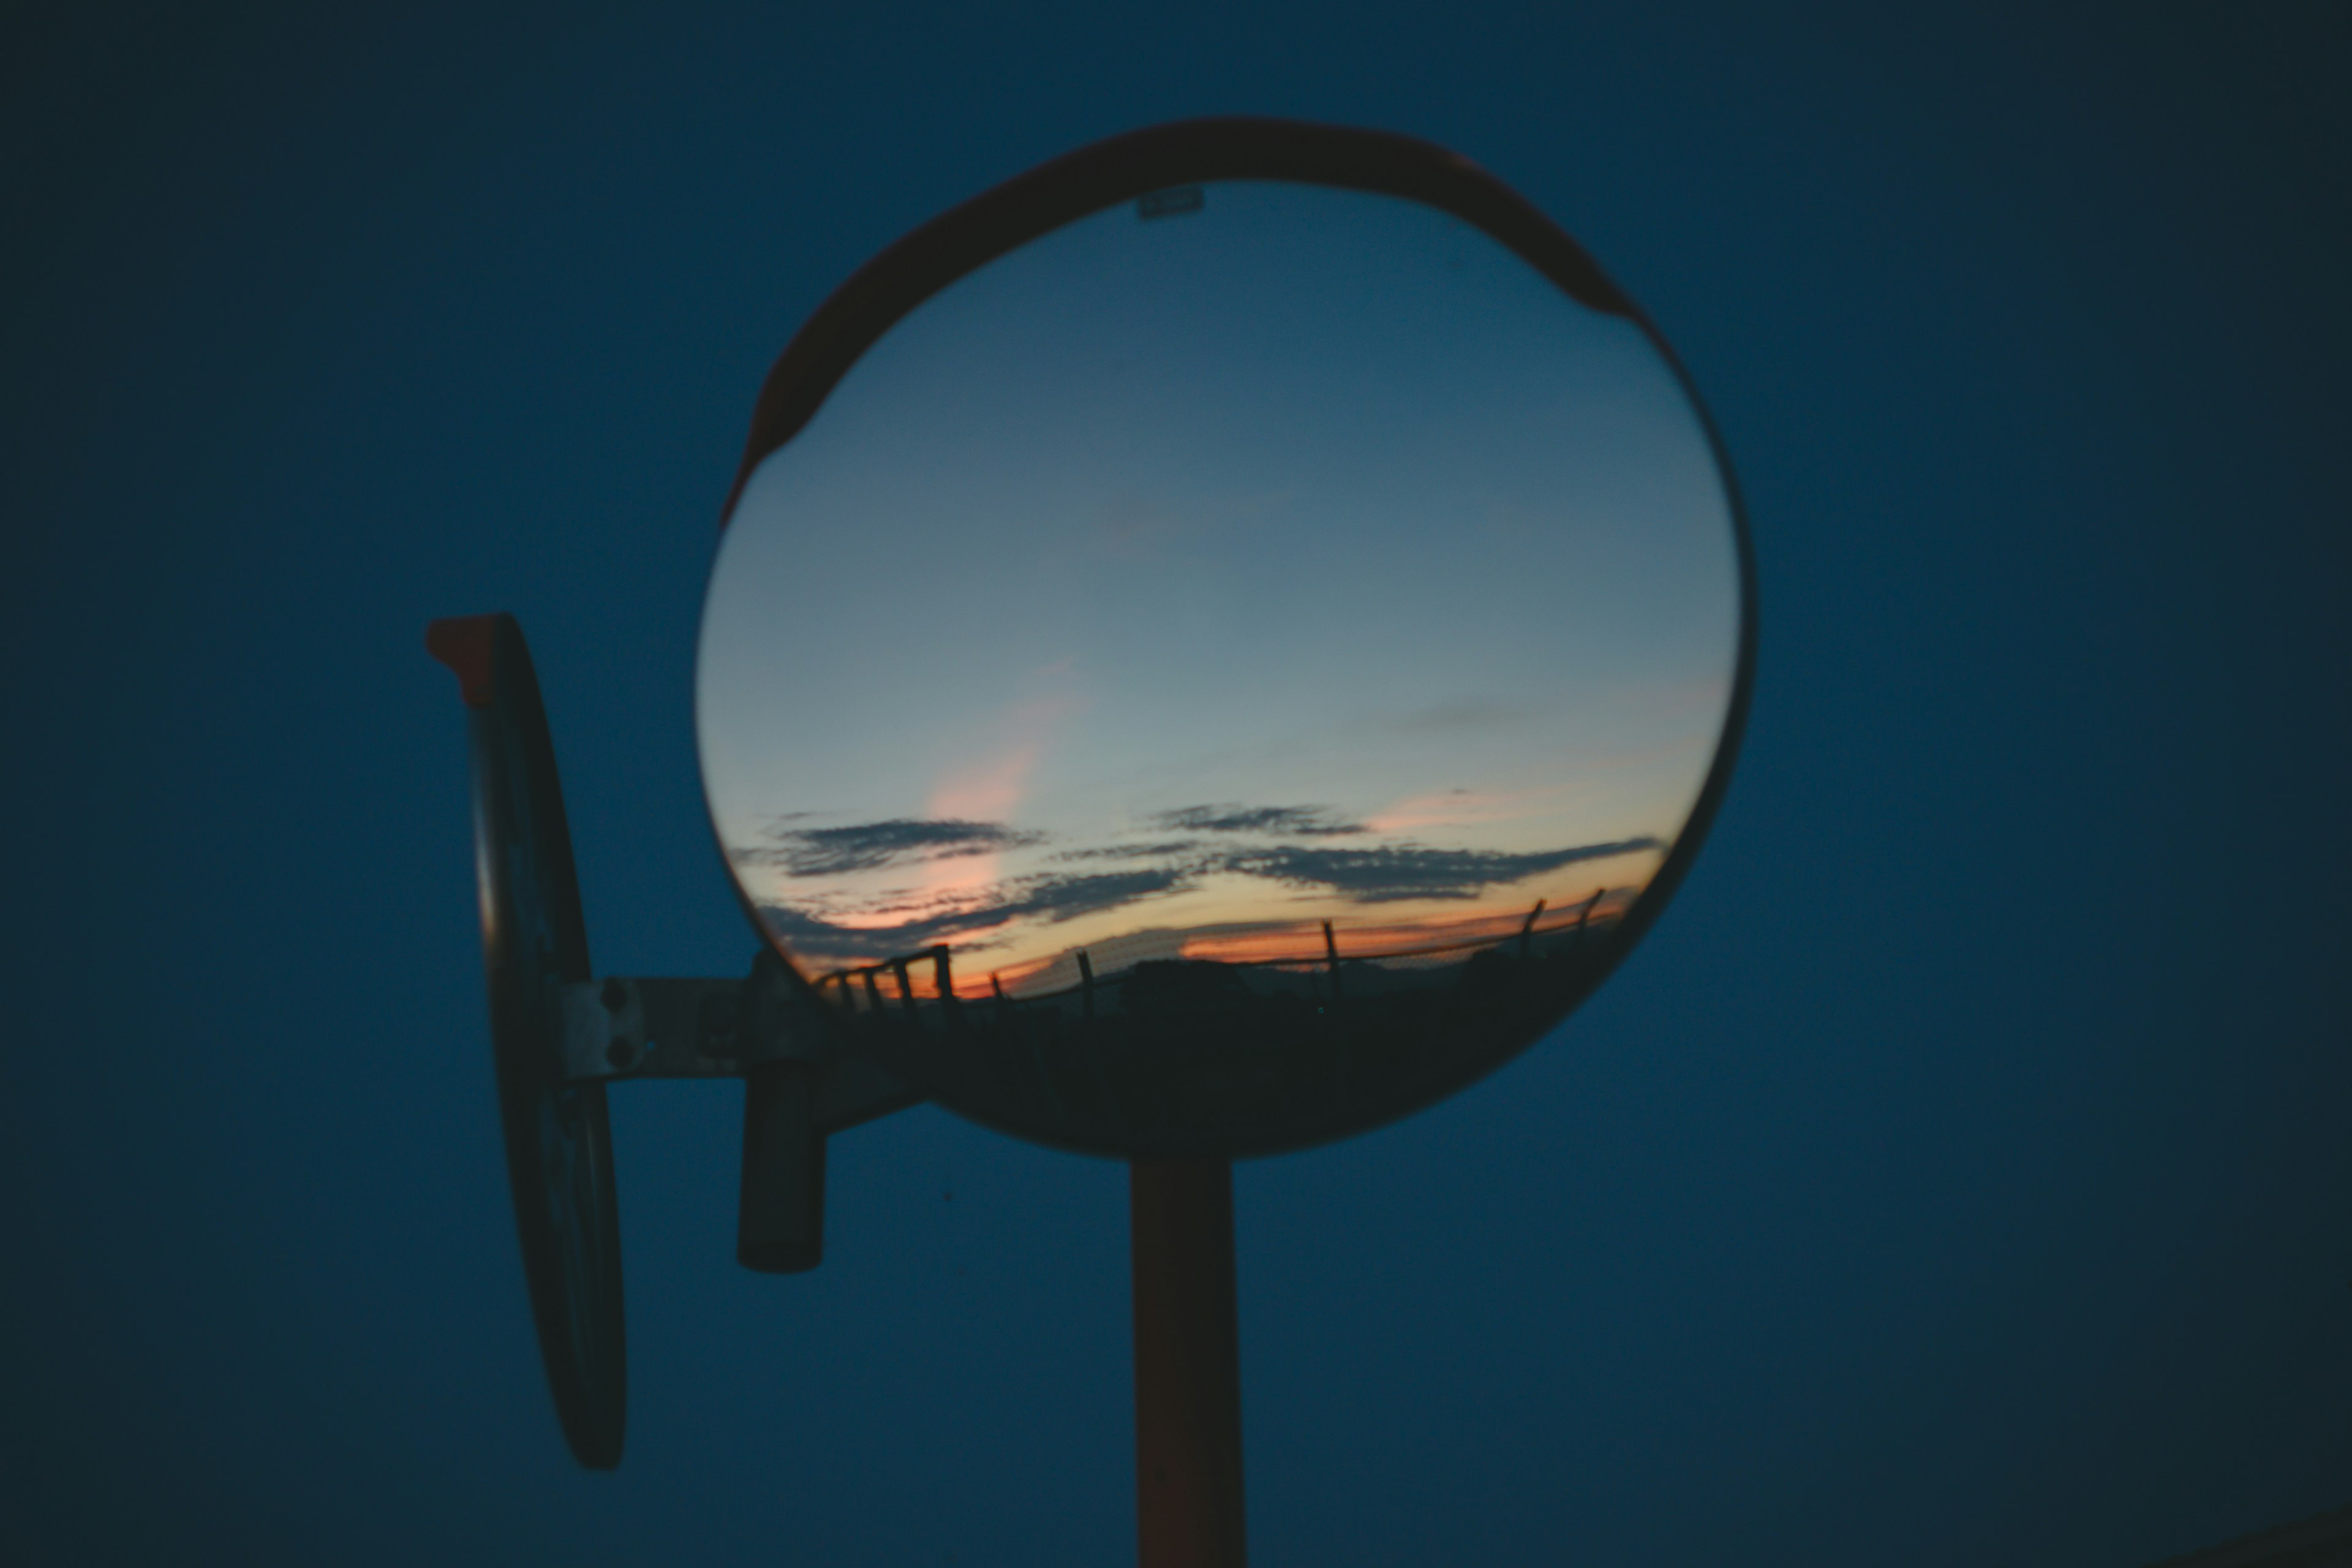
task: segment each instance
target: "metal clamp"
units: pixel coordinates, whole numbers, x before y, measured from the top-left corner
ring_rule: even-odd
[[[576,1082],[642,1079],[740,1079],[772,1064],[800,1062],[819,1069],[813,1113],[818,1130],[829,1133],[919,1102],[923,1099],[856,1043],[797,975],[764,953],[745,980],[613,976],[562,987],[563,1077]]]

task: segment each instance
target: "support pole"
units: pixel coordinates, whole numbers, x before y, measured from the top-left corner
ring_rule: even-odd
[[[1237,1326],[1230,1164],[1138,1161],[1130,1166],[1139,1568],[1244,1568],[1245,1561]]]
[[[738,1258],[742,1266],[761,1272],[786,1273],[812,1269],[821,1262],[826,1139],[816,1120],[817,1071],[803,1062],[778,1062],[756,1068],[745,1079],[745,1122],[739,1218]]]

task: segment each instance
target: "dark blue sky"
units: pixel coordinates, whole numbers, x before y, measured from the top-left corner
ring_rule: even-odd
[[[733,973],[751,949],[704,827],[688,701],[700,587],[755,389],[791,330],[861,259],[942,206],[1097,135],[1202,111],[1286,113],[1415,132],[1480,160],[1580,237],[1664,327],[1708,396],[1746,486],[1760,567],[1763,643],[1748,751],[1707,850],[1644,948],[1565,1030],[1494,1079],[1408,1124],[1237,1175],[1251,1540],[1258,1563],[2130,1564],[2352,1500],[2352,836],[2347,836],[2352,132],[2342,11],[2326,5],[1885,15],[1664,7],[1596,14],[1354,5],[1025,11],[760,8],[418,16],[52,6],[0,20],[0,474],[5,474],[8,791],[0,1555],[19,1563],[1106,1563],[1132,1552],[1124,1173],[917,1110],[836,1142],[827,1263],[804,1279],[752,1277],[730,1261],[739,1100],[731,1088],[645,1084],[615,1094],[634,1377],[628,1458],[614,1477],[572,1468],[532,1353],[491,1110],[456,690],[419,645],[427,617],[504,607],[522,616],[547,686],[600,967],[632,973]]]

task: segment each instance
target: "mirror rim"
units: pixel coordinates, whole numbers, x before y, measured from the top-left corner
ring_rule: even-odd
[[[1655,325],[1572,237],[1507,185],[1466,158],[1436,144],[1397,133],[1274,118],[1215,117],[1171,122],[1108,137],[1045,163],[944,212],[884,248],[835,289],[794,334],[767,375],[755,404],[743,456],[719,516],[723,531],[755,469],[800,433],[856,361],[897,323],[934,295],[1008,252],[1080,218],[1174,187],[1241,180],[1288,182],[1398,196],[1444,211],[1489,235],[1584,306],[1633,322],[1668,365],[1702,427],[1724,491],[1734,540],[1738,593],[1736,664],[1719,739],[1707,775],[1667,857],[1626,914],[1610,956],[1570,1013],[1601,986],[1669,903],[1714,824],[1741,747],[1752,693],[1757,639],[1756,573],[1745,508],[1723,438],[1685,365]],[[1440,1102],[1520,1054],[1526,1046],[1470,1058],[1409,1109],[1332,1136],[1348,1137]],[[805,976],[762,921],[734,868],[714,815],[709,827],[738,900],[761,942]]]

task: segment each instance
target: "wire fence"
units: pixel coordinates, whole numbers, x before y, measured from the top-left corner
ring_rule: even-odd
[[[911,1011],[919,1003],[992,1001],[1002,1005],[1043,1004],[1077,996],[1090,1014],[1096,991],[1123,986],[1144,960],[1110,974],[1097,976],[1088,948],[1070,949],[1078,977],[1076,983],[1049,990],[1009,993],[992,972],[988,992],[964,995],[954,990],[951,950],[944,942],[904,954],[825,972],[812,982],[819,994],[854,1014],[879,1013],[894,1005]],[[1552,923],[1542,923],[1549,900],[1538,900],[1512,931],[1507,920],[1477,920],[1481,935],[1406,948],[1389,948],[1373,943],[1368,950],[1343,955],[1331,921],[1320,921],[1323,952],[1219,960],[1229,968],[1330,973],[1336,984],[1345,963],[1375,963],[1410,968],[1434,967],[1457,955],[1517,944],[1521,958],[1531,958],[1537,939],[1567,934],[1579,942],[1615,928],[1631,908],[1631,900],[1605,911],[1600,906],[1616,889],[1598,889],[1585,900],[1564,908]],[[1360,928],[1347,934],[1360,939],[1391,928]],[[917,977],[927,967],[927,988]],[[883,994],[886,978],[893,994]]]

